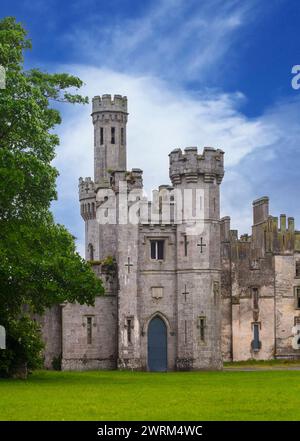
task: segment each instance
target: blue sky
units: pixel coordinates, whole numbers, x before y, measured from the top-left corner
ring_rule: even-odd
[[[299,23],[300,17],[300,2],[295,0],[206,0],[145,0],[75,1],[69,2],[30,0],[10,2],[2,0],[2,16],[13,15],[25,25],[33,44],[33,49],[26,56],[26,65],[54,71],[67,71],[79,75],[85,82],[84,92],[90,96],[106,93],[120,93],[128,96],[130,117],[128,127],[128,167],[143,167],[145,185],[148,190],[160,184],[168,182],[168,152],[176,147],[212,145],[224,149],[226,173],[222,187],[222,215],[231,215],[233,228],[238,228],[240,233],[250,232],[252,199],[269,194],[271,201],[271,214],[278,215],[282,212],[296,217],[296,224],[300,230],[299,180],[300,176],[300,122],[299,115],[300,91],[291,88],[292,66],[300,63]],[[92,175],[92,126],[88,107],[63,108],[63,124],[56,130],[62,138],[55,163],[60,172],[58,183],[58,201],[52,206],[57,220],[65,224],[78,239],[79,251],[83,251],[83,223],[80,218],[77,197],[77,177]]]

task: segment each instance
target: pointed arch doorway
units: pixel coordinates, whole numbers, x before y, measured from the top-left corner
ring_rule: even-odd
[[[167,328],[165,323],[159,316],[155,316],[150,322],[148,328],[148,369],[151,371],[167,371]]]

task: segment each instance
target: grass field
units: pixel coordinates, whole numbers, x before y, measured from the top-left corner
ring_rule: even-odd
[[[182,420],[300,420],[300,371],[211,372],[160,373],[106,371],[88,372],[61,372],[42,371],[34,373],[28,380],[0,380],[0,420]]]

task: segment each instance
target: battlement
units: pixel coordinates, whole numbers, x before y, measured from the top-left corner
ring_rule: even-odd
[[[221,238],[222,241],[230,241],[230,228],[231,218],[228,216],[226,216],[220,219]]]
[[[81,176],[79,179],[79,186],[78,184],[79,190],[79,200],[82,201],[82,200],[91,198],[95,198],[95,185],[91,178],[90,177],[86,177],[84,180]]]
[[[119,95],[114,95],[113,99],[110,94],[105,94],[101,96],[95,96],[92,100],[92,113],[99,112],[120,112],[128,114],[127,113],[127,97],[125,96]]]
[[[278,217],[277,217],[269,215],[267,218],[265,230],[274,232],[279,233],[289,233],[293,234],[295,231],[295,221],[293,217],[289,217],[287,218],[285,214],[281,214],[279,220]]]
[[[119,191],[119,185],[120,181],[126,182],[127,184],[127,190],[130,191],[134,189],[139,189],[143,188],[143,170],[142,170],[138,168],[134,168],[130,171],[120,170],[116,170],[111,173],[111,185],[113,190],[117,192]]]
[[[173,185],[180,184],[184,175],[187,182],[197,182],[199,175],[202,175],[205,183],[213,183],[216,179],[216,183],[220,184],[224,175],[224,163],[223,158],[224,152],[219,149],[215,149],[211,147],[204,147],[203,154],[198,154],[197,147],[186,147],[183,154],[182,149],[174,149],[169,155],[170,168],[169,169],[169,174]]]
[[[266,221],[269,215],[269,198],[266,196],[260,198],[253,201],[253,225],[256,225],[262,222]]]

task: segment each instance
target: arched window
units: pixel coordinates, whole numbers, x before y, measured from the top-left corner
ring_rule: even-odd
[[[92,244],[90,243],[88,246],[88,260],[93,261],[94,259],[94,248]]]

